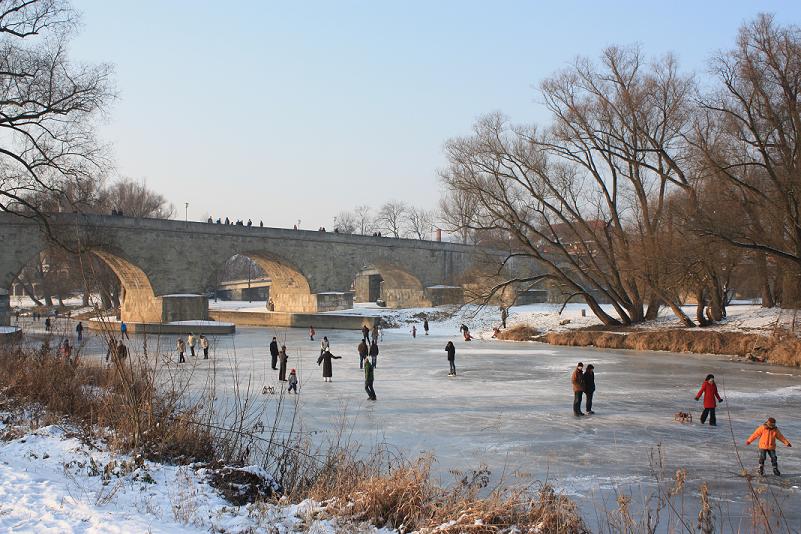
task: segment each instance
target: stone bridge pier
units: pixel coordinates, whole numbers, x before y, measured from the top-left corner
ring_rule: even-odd
[[[248,256],[258,263],[271,279],[271,295],[276,311],[312,313],[350,308],[353,304],[353,283],[360,273],[368,271],[380,274],[384,299],[389,307],[413,307],[430,305],[441,300],[442,287],[448,289],[451,299],[465,275],[474,265],[477,255],[474,247],[450,243],[268,228],[80,214],[56,214],[49,219],[49,235],[37,222],[0,212],[0,239],[4,245],[0,258],[0,289],[8,289],[25,264],[45,249],[54,238],[70,247],[98,257],[114,271],[124,288],[121,318],[132,323],[157,323],[208,318],[208,295],[217,287],[222,269],[227,260],[238,254]],[[0,322],[8,323],[7,312],[0,311]]]

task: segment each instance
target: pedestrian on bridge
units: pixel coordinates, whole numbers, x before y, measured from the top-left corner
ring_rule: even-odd
[[[269,346],[269,349],[271,357],[271,368],[276,371],[278,362],[279,350],[277,340],[278,339],[274,336]]]

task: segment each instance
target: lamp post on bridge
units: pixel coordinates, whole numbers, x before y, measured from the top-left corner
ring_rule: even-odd
[[[188,222],[188,209],[189,203],[187,202],[185,202],[185,222]]]

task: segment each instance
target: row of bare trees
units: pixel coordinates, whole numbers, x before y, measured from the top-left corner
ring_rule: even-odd
[[[450,140],[445,146],[449,164],[440,174],[446,188],[441,214],[450,230],[509,250],[509,260],[532,259],[541,269],[505,278],[488,289],[492,294],[509,285],[550,284],[561,288],[568,295],[580,296],[606,325],[631,324],[655,317],[660,306],[668,306],[688,326],[722,319],[733,284],[757,286],[765,306],[797,307],[801,302],[801,181],[799,170],[801,123],[801,32],[795,26],[778,26],[771,16],[763,15],[741,28],[735,46],[711,61],[715,84],[701,86],[692,75],[683,73],[672,55],[648,62],[638,48],[605,48],[598,63],[581,57],[572,66],[540,83],[540,94],[553,119],[547,127],[512,124],[498,113],[480,118],[470,136]],[[695,319],[686,315],[680,305],[690,297],[698,303]],[[614,313],[600,304],[611,303]]]
[[[375,213],[369,205],[361,205],[350,211],[344,211],[337,214],[335,229],[341,233],[355,233],[365,235],[380,232],[385,236],[398,238],[403,237],[422,239],[431,239],[432,230],[437,222],[435,211],[413,206],[401,201],[391,201],[385,203]]]

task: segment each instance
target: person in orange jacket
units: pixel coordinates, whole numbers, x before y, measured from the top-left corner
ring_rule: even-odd
[[[704,397],[703,410],[701,417],[701,424],[704,424],[708,416],[709,418],[710,426],[716,426],[716,416],[715,412],[716,406],[716,400],[722,402],[723,400],[718,393],[717,387],[714,379],[714,375],[708,374],[705,379],[705,380],[695,398],[697,402],[703,394]]]
[[[776,421],[773,417],[769,417],[765,423],[757,428],[754,432],[746,441],[746,445],[749,445],[759,437],[759,474],[764,476],[764,465],[766,456],[770,455],[774,475],[781,476],[778,466],[776,451],[776,441],[777,439],[783,443],[788,447],[792,447],[791,443],[782,434],[776,426]]]

